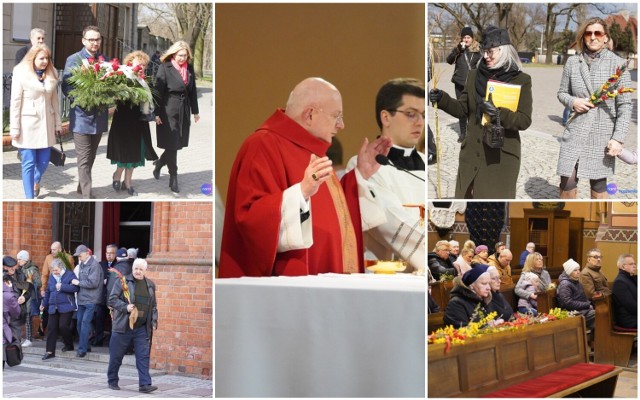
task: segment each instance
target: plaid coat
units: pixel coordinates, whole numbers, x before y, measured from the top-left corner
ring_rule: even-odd
[[[577,178],[599,179],[613,176],[615,169],[615,157],[606,155],[608,140],[613,139],[622,143],[627,135],[632,111],[631,93],[625,93],[613,99],[609,99],[585,113],[577,115],[567,126],[561,139],[561,146],[557,169],[557,174],[561,176],[571,176],[574,167],[579,160],[579,167],[577,173]],[[557,96],[562,105],[572,108],[575,97],[586,98],[601,87],[614,72],[616,68],[624,64],[626,61],[605,48],[600,57],[594,60],[589,68],[581,53],[570,57],[564,67],[561,83]],[[629,72],[625,71],[620,79],[620,84],[625,87],[629,87],[631,82]]]

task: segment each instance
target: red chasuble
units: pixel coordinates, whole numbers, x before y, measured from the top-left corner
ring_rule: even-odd
[[[311,197],[313,243],[310,248],[277,253],[281,214],[281,206],[284,190],[301,181],[312,153],[320,157],[324,156],[330,144],[317,138],[284,114],[283,110],[277,110],[262,126],[246,139],[238,153],[231,171],[226,207],[219,271],[220,278],[247,276],[297,276],[332,272],[343,273],[342,242],[338,216],[330,193],[326,183],[321,185],[317,193]],[[359,270],[363,272],[362,230],[360,220],[357,184],[354,171],[350,171],[341,182],[344,190],[356,236],[358,252]]]

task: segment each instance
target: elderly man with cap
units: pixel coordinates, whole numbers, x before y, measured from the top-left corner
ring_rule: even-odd
[[[116,261],[109,270],[107,281],[107,300],[111,292],[115,283],[119,277],[118,272],[123,276],[130,275],[132,272],[132,265],[129,261],[129,256],[126,248],[122,247],[116,251]]]
[[[586,296],[582,286],[579,281],[580,275],[580,265],[571,258],[563,264],[564,271],[558,278],[559,283],[557,289],[557,303],[560,308],[571,311],[578,311],[586,318],[586,324],[588,329],[593,329],[595,321],[595,310]]]
[[[450,298],[445,310],[444,321],[445,325],[452,325],[456,328],[460,328],[469,324],[469,322],[473,322],[473,316],[479,304],[480,310],[486,315],[491,311],[489,305],[492,299],[490,282],[491,278],[488,269],[488,265],[478,264],[464,274],[462,278],[458,277],[454,278],[454,287],[451,291]]]
[[[89,344],[89,338],[91,331],[91,322],[93,318],[96,307],[100,304],[103,293],[103,280],[104,278],[102,268],[98,262],[90,253],[90,250],[84,245],[79,245],[76,249],[74,256],[77,256],[79,261],[78,270],[78,279],[73,279],[71,283],[80,287],[77,298],[78,309],[77,314],[77,326],[79,337],[79,346],[76,357],[83,358],[90,349]]]
[[[506,199],[516,197],[516,184],[520,169],[521,151],[520,131],[525,130],[532,124],[532,88],[531,77],[522,71],[522,65],[516,49],[511,43],[507,30],[490,26],[484,30],[481,45],[481,54],[483,58],[475,70],[469,72],[461,98],[454,99],[440,89],[431,89],[429,96],[430,100],[446,113],[458,118],[468,117],[467,137],[460,149],[455,198]],[[488,86],[489,80],[520,86],[519,100],[515,111],[494,105]]]
[[[455,86],[456,99],[460,99],[463,92],[469,71],[476,68],[482,57],[480,53],[480,45],[474,38],[473,32],[471,27],[464,27],[461,32],[461,40],[456,47],[452,49],[446,60],[448,64],[455,65],[454,72],[451,81]],[[466,136],[467,121],[467,117],[460,117],[459,122],[460,129],[458,141],[460,144]]]
[[[435,280],[439,280],[442,274],[448,274],[453,276],[457,275],[457,271],[449,257],[450,251],[450,246],[449,241],[443,240],[436,243],[433,252],[428,254],[428,266]]]
[[[18,262],[13,258],[9,256],[3,256],[3,280],[7,280],[11,282],[12,288],[16,295],[20,309],[20,318],[12,319],[9,324],[11,328],[13,337],[20,341],[22,328],[29,313],[27,306],[28,300],[32,297],[33,289],[33,285],[27,281],[22,271],[18,269]]]

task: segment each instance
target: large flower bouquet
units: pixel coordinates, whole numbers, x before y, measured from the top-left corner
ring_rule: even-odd
[[[530,314],[515,313],[510,321],[496,323],[497,312],[492,312],[486,315],[477,306],[472,319],[477,319],[477,322],[470,322],[467,326],[456,329],[451,325],[440,328],[428,336],[428,344],[445,343],[445,353],[449,351],[452,345],[459,345],[464,344],[466,339],[492,333],[511,331],[524,328],[529,325],[544,323],[550,321],[558,320],[574,316],[578,314],[577,312],[571,312],[557,308],[551,309],[548,314],[541,313],[537,317]]]
[[[627,68],[629,62],[617,67],[615,71],[599,89],[595,91],[590,95],[589,102],[596,107],[609,99],[615,99],[619,94],[634,92],[635,88],[626,88],[620,84],[620,78]],[[567,122],[568,125],[579,113],[573,112],[570,118]]]
[[[86,110],[99,109],[105,109],[117,102],[126,102],[144,107],[143,113],[148,114],[152,109],[153,99],[150,86],[146,80],[142,65],[131,66],[131,63],[121,66],[117,58],[107,63],[101,55],[97,60],[93,58],[83,59],[81,65],[71,70],[71,74],[67,81],[74,87],[68,94],[73,98],[72,107],[78,106]]]

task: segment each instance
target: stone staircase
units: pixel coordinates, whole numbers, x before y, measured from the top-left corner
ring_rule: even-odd
[[[23,355],[24,353],[23,365],[28,365],[60,369],[70,369],[85,372],[104,373],[106,377],[109,360],[109,351],[108,347],[92,347],[92,351],[88,353],[84,358],[76,358],[76,351],[61,352],[62,344],[60,341],[57,343],[55,357],[44,361],[41,359],[45,352],[46,341],[37,339],[32,341],[32,345],[28,347],[23,347]],[[119,376],[124,377],[132,377],[137,378],[138,374],[135,365],[135,355],[125,355],[119,372]],[[150,369],[149,374],[153,377],[166,375],[166,371]],[[77,344],[75,346],[77,350]]]

